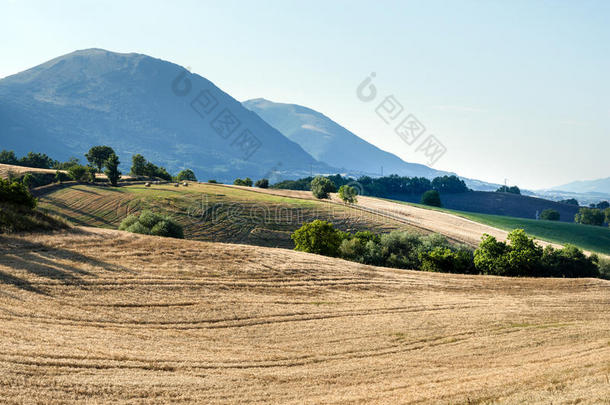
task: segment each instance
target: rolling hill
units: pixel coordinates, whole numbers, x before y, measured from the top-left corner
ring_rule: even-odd
[[[371,230],[375,232],[387,232],[397,229],[409,229],[423,234],[430,231],[408,224],[404,221],[377,214],[364,212],[352,207],[321,201],[270,195],[250,191],[254,189],[210,184],[190,183],[188,187],[176,187],[166,184],[154,185],[147,187],[143,184],[132,184],[116,188],[101,185],[67,184],[34,190],[39,199],[39,207],[49,213],[65,218],[74,225],[99,227],[117,229],[121,221],[129,215],[147,209],[170,215],[183,226],[186,238],[205,241],[243,243],[261,246],[283,247],[291,249],[295,246],[289,236],[305,222],[315,219],[324,219],[332,222],[340,229],[347,231]]]
[[[236,177],[297,177],[309,174],[311,170],[324,173],[337,171],[318,161],[208,80],[172,63],[140,54],[121,54],[98,49],[87,49],[64,55],[23,72],[0,80],[0,130],[3,149],[13,149],[19,156],[33,150],[47,154],[55,159],[65,160],[72,156],[81,157],[94,144],[112,145],[121,159],[123,171],[128,172],[133,154],[140,153],[150,160],[174,173],[184,168],[192,168],[199,178],[231,181]]]
[[[103,229],[78,228],[53,234],[0,235],[0,300],[1,308],[0,395],[5,403],[300,403],[495,403],[499,404],[604,403],[610,395],[610,349],[608,338],[610,283],[591,279],[518,279],[402,271],[366,266],[325,257],[279,249],[144,236]]]

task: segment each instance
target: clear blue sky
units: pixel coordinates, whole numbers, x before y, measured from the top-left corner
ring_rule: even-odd
[[[553,186],[574,180],[610,177],[610,1],[329,1],[47,1],[0,0],[0,78],[77,49],[96,47],[119,52],[143,53],[190,67],[239,100],[262,97],[275,101],[302,104],[324,113],[364,139],[409,161],[424,162],[426,158],[407,145],[374,113],[374,106],[357,100],[354,89],[371,72],[378,74],[374,82],[382,96],[392,94],[446,145],[448,152],[434,167],[474,178],[535,188]]]

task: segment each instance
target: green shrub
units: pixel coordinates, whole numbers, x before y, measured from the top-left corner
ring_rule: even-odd
[[[213,179],[211,179],[207,181],[209,182],[207,183],[214,184],[218,184],[218,181]]]
[[[324,199],[329,198],[329,193],[336,191],[335,185],[332,181],[325,177],[321,176],[317,176],[312,180],[310,184],[310,188],[314,196],[319,199]]]
[[[455,251],[446,247],[437,247],[431,250],[421,252],[419,258],[421,262],[421,270],[425,271],[451,273],[468,274],[474,274],[476,271],[473,261],[473,254],[470,249],[463,247],[459,248]]]
[[[150,232],[151,235],[171,237],[176,238],[180,238],[180,239],[184,238],[183,229],[182,227],[173,221],[166,219],[164,219],[153,226]]]
[[[123,230],[134,233],[177,238],[184,238],[183,228],[169,217],[158,214],[148,210],[144,210],[140,215],[130,215],[123,220],[119,226],[119,230]]]
[[[421,201],[422,204],[430,206],[441,207],[442,205],[440,195],[438,191],[434,190],[430,190],[425,192],[422,196]]]
[[[335,257],[339,255],[339,248],[343,239],[342,233],[336,230],[331,223],[320,220],[314,220],[313,222],[305,223],[291,235],[291,239],[295,242],[295,250]]]
[[[357,195],[358,195],[357,191],[354,187],[347,185],[343,185],[339,188],[338,193],[339,196],[344,202],[349,203],[356,203],[357,201]]]
[[[540,219],[545,220],[555,221],[559,221],[560,219],[560,215],[559,211],[552,209],[544,209],[540,215]]]
[[[68,175],[74,180],[78,182],[82,182],[86,183],[95,181],[95,168],[84,166],[78,165],[74,165],[68,169]]]
[[[8,203],[32,209],[36,207],[37,201],[23,184],[15,181],[11,181],[0,179],[0,202]]]
[[[588,257],[584,254],[582,250],[572,245],[567,245],[561,249],[556,249],[551,246],[547,246],[544,250],[542,261],[545,276],[556,277],[600,277],[600,271],[598,264],[599,259],[595,255]]]
[[[125,229],[127,231],[133,233],[142,234],[146,234],[146,235],[150,234],[150,229],[138,222],[136,222],[130,226]]]

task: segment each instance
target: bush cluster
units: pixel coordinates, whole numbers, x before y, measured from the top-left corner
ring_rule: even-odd
[[[292,238],[295,243],[295,250],[342,258],[366,264],[398,268],[450,273],[540,277],[598,277],[604,274],[610,277],[610,264],[594,255],[587,257],[582,250],[570,244],[559,250],[549,246],[544,249],[522,230],[515,230],[508,235],[508,243],[497,241],[493,236],[485,235],[479,247],[474,251],[466,246],[451,244],[444,236],[436,234],[424,236],[406,231],[395,231],[380,235],[369,232],[346,233],[336,229],[330,222],[318,220],[305,224],[293,233]]]
[[[183,230],[182,226],[175,222],[171,217],[158,214],[148,210],[144,210],[140,215],[131,215],[124,219],[119,226],[119,230],[123,230],[134,233],[168,237],[179,238],[184,238]]]
[[[25,185],[16,181],[12,181],[0,179],[0,202],[12,204],[32,209],[36,207],[37,202]]]

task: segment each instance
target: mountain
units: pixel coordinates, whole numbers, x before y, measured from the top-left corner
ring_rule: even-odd
[[[450,173],[436,170],[421,164],[409,163],[390,153],[382,150],[364,140],[321,113],[303,106],[292,104],[277,103],[261,98],[245,101],[243,105],[256,113],[291,140],[297,143],[314,158],[345,170],[351,170],[373,175],[379,175],[383,166],[383,174],[396,174],[404,176],[414,176],[432,178]]]
[[[576,181],[563,185],[551,188],[553,190],[558,190],[570,192],[581,193],[595,193],[610,194],[610,177],[606,178],[593,180]]]
[[[175,64],[140,54],[121,54],[99,49],[89,49],[70,53],[18,74],[0,80],[0,149],[13,150],[19,155],[32,151],[43,152],[56,159],[62,160],[74,156],[81,158],[91,146],[100,144],[112,146],[120,157],[123,171],[129,170],[132,155],[137,153],[175,173],[184,168],[192,168],[200,179],[232,180],[236,177],[266,177],[291,178],[309,175],[310,171],[332,173],[338,170],[318,161],[297,145],[210,81]]]

